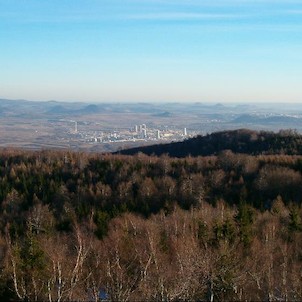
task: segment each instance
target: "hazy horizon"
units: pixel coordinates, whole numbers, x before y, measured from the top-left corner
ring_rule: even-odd
[[[257,1],[246,0],[198,1],[160,0],[102,0],[74,0],[71,6],[69,1],[63,0],[44,1],[32,0],[23,1],[13,0],[0,0],[0,38],[2,42],[0,61],[2,72],[0,76],[0,97],[7,99],[23,99],[35,101],[70,101],[93,103],[115,102],[120,103],[150,102],[155,103],[165,102],[238,103],[301,103],[302,89],[300,82],[302,75],[302,3],[298,1],[273,1],[269,0]]]
[[[0,95],[0,100],[20,101],[33,102],[47,102],[66,103],[70,103],[97,104],[150,104],[154,104],[158,105],[163,104],[191,104],[214,105],[265,105],[263,106],[270,105],[302,105],[302,101],[293,101],[289,102],[285,100],[279,100],[277,101],[273,100],[269,101],[263,100],[248,101],[240,100],[236,101],[212,100],[207,101],[197,100],[175,100],[171,99],[163,100],[165,99],[149,100],[136,100],[120,99],[122,100],[114,99],[111,100],[107,99],[102,100],[80,99],[69,98],[65,99],[31,98],[16,98],[4,97]]]

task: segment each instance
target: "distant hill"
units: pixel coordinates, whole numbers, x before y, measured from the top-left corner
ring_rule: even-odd
[[[166,112],[156,113],[151,116],[158,117],[171,117],[172,115],[170,112],[166,111],[164,111]]]
[[[68,109],[67,109],[60,105],[55,105],[55,106],[51,108],[51,109],[46,112],[49,114],[64,114],[68,112]]]
[[[242,114],[234,119],[232,122],[236,124],[240,124],[244,123],[249,124],[257,124],[255,123],[262,124],[269,124],[288,123],[293,123],[302,122],[301,118],[298,118],[294,116],[282,115],[273,115],[269,116],[246,114]]]
[[[141,152],[148,155],[152,155],[153,154],[159,156],[163,154],[168,154],[173,157],[185,157],[189,155],[194,156],[205,156],[214,155],[226,150],[230,150],[235,153],[242,153],[254,155],[263,154],[275,154],[302,155],[302,135],[298,134],[292,130],[282,130],[278,133],[261,131],[260,132],[244,129],[238,129],[240,130],[226,131],[213,133],[205,136],[199,136],[180,142],[175,142],[167,144],[160,144],[129,149],[120,151],[121,154],[132,155]]]
[[[98,113],[100,110],[98,106],[94,104],[89,104],[91,105],[88,105],[84,108],[78,111],[81,113],[90,114],[94,113]]]

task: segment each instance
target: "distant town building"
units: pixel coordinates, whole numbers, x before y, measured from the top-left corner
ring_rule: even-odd
[[[142,129],[142,137],[145,138],[147,137],[147,133],[146,129]]]
[[[75,130],[74,130],[76,134],[78,131],[78,126],[76,120],[75,122]]]
[[[185,127],[184,130],[183,135],[186,136],[187,136],[187,129]]]
[[[158,139],[159,141],[160,137],[160,131],[158,129],[156,132],[156,139]]]
[[[138,125],[135,125],[135,132],[138,133]]]

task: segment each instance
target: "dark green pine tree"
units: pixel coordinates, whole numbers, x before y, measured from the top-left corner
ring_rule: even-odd
[[[238,207],[238,213],[236,216],[236,220],[239,226],[240,237],[241,243],[242,241],[245,246],[248,246],[250,243],[252,239],[253,233],[252,229],[253,219],[253,209],[249,205],[244,202],[241,202]]]

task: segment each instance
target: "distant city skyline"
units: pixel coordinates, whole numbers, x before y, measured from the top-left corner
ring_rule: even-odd
[[[61,0],[44,1],[38,0],[0,0],[0,39],[1,43],[0,58],[0,98],[14,99],[98,102],[199,102],[231,103],[243,102],[281,102],[302,103],[302,1],[261,0],[224,0],[218,1],[200,0],[75,0],[71,1]]]

